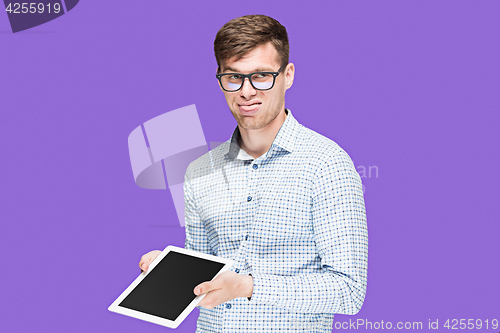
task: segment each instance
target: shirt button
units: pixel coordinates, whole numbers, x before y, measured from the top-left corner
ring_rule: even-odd
[[[247,234],[245,237],[245,240],[248,240],[249,236]]]
[[[235,270],[236,273],[239,273],[240,271],[237,267]]]
[[[231,304],[230,303],[226,303],[226,307],[227,309],[231,309]]]
[[[256,164],[254,164],[253,167],[253,169],[258,169],[258,165]]]
[[[248,202],[252,200],[252,197],[250,196],[248,196],[247,199]]]

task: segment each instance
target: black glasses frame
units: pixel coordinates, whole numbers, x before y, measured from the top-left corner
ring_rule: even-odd
[[[247,74],[237,73],[232,73],[216,74],[216,76],[219,81],[220,85],[224,91],[229,92],[236,92],[242,89],[243,86],[246,78],[248,78],[249,81],[252,86],[255,90],[264,91],[271,90],[274,86],[276,78],[280,73],[285,66],[286,68],[286,63],[279,68],[277,72],[256,72]],[[262,89],[255,87],[250,77],[256,74],[269,74],[273,75],[273,82],[270,88]],[[241,85],[238,89],[234,90],[229,90],[225,89],[221,80],[222,77],[228,75],[236,75],[234,74],[239,75],[243,78],[242,81]]]

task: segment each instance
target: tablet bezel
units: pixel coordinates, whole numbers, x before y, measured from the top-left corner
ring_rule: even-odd
[[[229,270],[235,262],[230,259],[215,256],[178,247],[170,245],[168,245],[150,265],[147,272],[140,274],[129,286],[108,308],[108,310],[117,313],[143,320],[170,328],[177,328],[180,324],[199,303],[204,298],[206,294],[199,295],[187,306],[175,320],[171,320],[120,306],[119,305],[132,291],[157,265],[169,252],[176,252],[224,264],[222,268],[214,277],[214,278],[223,272]]]

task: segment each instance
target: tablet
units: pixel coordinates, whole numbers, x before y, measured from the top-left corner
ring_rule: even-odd
[[[168,246],[150,265],[146,273],[141,273],[123,293],[109,306],[108,310],[139,319],[171,328],[176,328],[198,304],[206,294],[197,296],[193,293],[194,287],[203,282],[212,280],[219,274],[230,269],[233,264],[232,260],[189,250],[173,246]]]

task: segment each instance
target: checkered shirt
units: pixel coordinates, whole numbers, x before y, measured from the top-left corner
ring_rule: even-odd
[[[252,299],[237,298],[209,310],[201,307],[196,332],[245,332],[331,332],[334,313],[356,314],[362,306],[366,290],[368,235],[361,180],[348,154],[333,141],[299,124],[288,109],[287,116],[268,152],[255,159],[238,147],[239,130],[237,126],[231,139],[191,163],[186,172],[184,185],[186,248],[201,252],[233,259],[235,263],[231,270],[239,274],[252,275],[254,283]]]

